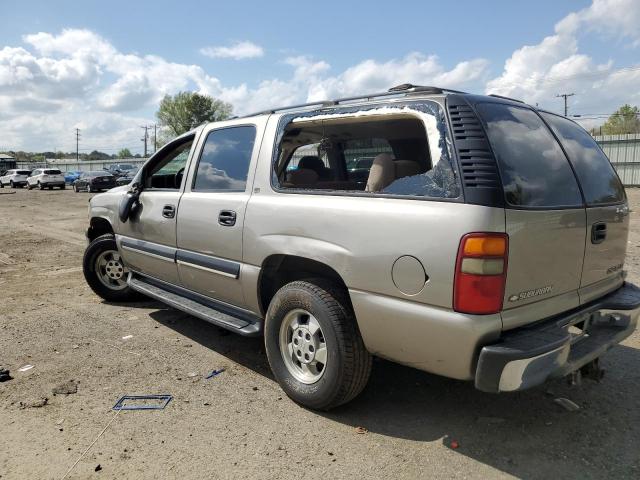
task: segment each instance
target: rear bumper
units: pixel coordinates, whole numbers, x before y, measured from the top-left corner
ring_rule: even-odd
[[[486,392],[518,391],[536,386],[551,378],[561,377],[577,370],[600,356],[609,349],[629,336],[635,330],[640,312],[640,288],[630,283],[626,283],[617,290],[577,309],[535,324],[505,332],[498,343],[486,346],[481,349],[478,361],[475,379],[476,388]]]
[[[62,181],[41,181],[41,185],[48,187],[53,186],[51,187],[58,186],[64,186],[66,182]]]

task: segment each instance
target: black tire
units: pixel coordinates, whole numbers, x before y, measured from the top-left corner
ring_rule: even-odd
[[[16,188],[13,181],[10,181],[10,186],[12,189]]]
[[[0,188],[4,188],[4,186],[0,180]]]
[[[323,279],[311,279],[289,283],[282,287],[274,296],[267,311],[265,327],[265,346],[269,362],[274,375],[282,388],[291,399],[305,407],[318,410],[328,410],[348,402],[357,396],[366,386],[371,372],[372,358],[364,345],[346,293],[332,283]],[[303,309],[313,315],[320,325],[325,340],[327,351],[327,363],[320,379],[311,384],[303,383],[292,375],[285,364],[280,348],[280,329],[286,314],[296,309]]]
[[[60,188],[61,190],[65,190],[66,189],[66,185],[62,185]]]
[[[91,185],[92,184],[88,184],[87,187],[87,192],[89,193],[93,193]]]
[[[44,190],[44,186],[38,181],[37,186],[38,184],[38,188],[41,190]]]
[[[76,193],[79,193],[79,190],[77,185],[74,185],[73,188]]]
[[[83,262],[83,270],[84,276],[88,284],[96,294],[105,300],[113,302],[125,302],[134,301],[140,298],[140,295],[128,286],[120,290],[111,289],[104,285],[98,277],[95,267],[96,261],[99,255],[104,252],[110,250],[118,251],[114,236],[111,234],[105,234],[94,239],[87,247],[84,253]]]
[[[32,186],[31,188],[30,184],[27,183],[26,186],[27,190],[31,190]]]

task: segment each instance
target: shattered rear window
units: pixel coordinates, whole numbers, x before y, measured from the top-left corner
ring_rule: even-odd
[[[421,101],[367,106],[340,107],[330,110],[289,114],[281,117],[274,155],[272,180],[275,187],[287,190],[324,191],[381,195],[451,199],[461,196],[458,173],[451,154],[451,141],[443,109],[434,101]]]

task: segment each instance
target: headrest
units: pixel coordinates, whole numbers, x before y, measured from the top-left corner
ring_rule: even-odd
[[[326,168],[322,160],[317,156],[305,156],[301,158],[298,164],[298,168],[316,170],[314,171],[319,172]]]
[[[395,169],[392,157],[388,153],[383,153],[376,156],[373,161],[369,174],[365,191],[370,192],[374,192],[381,191],[395,180]]]
[[[287,181],[295,185],[306,185],[315,184],[319,179],[318,173],[311,169],[302,168],[298,168],[298,169],[288,172],[287,177]]]

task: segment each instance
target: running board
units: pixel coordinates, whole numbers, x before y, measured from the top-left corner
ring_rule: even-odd
[[[132,273],[128,280],[128,285],[134,290],[177,309],[218,326],[245,336],[256,336],[262,333],[263,320],[258,317],[229,305],[216,302],[194,292],[153,279]]]

